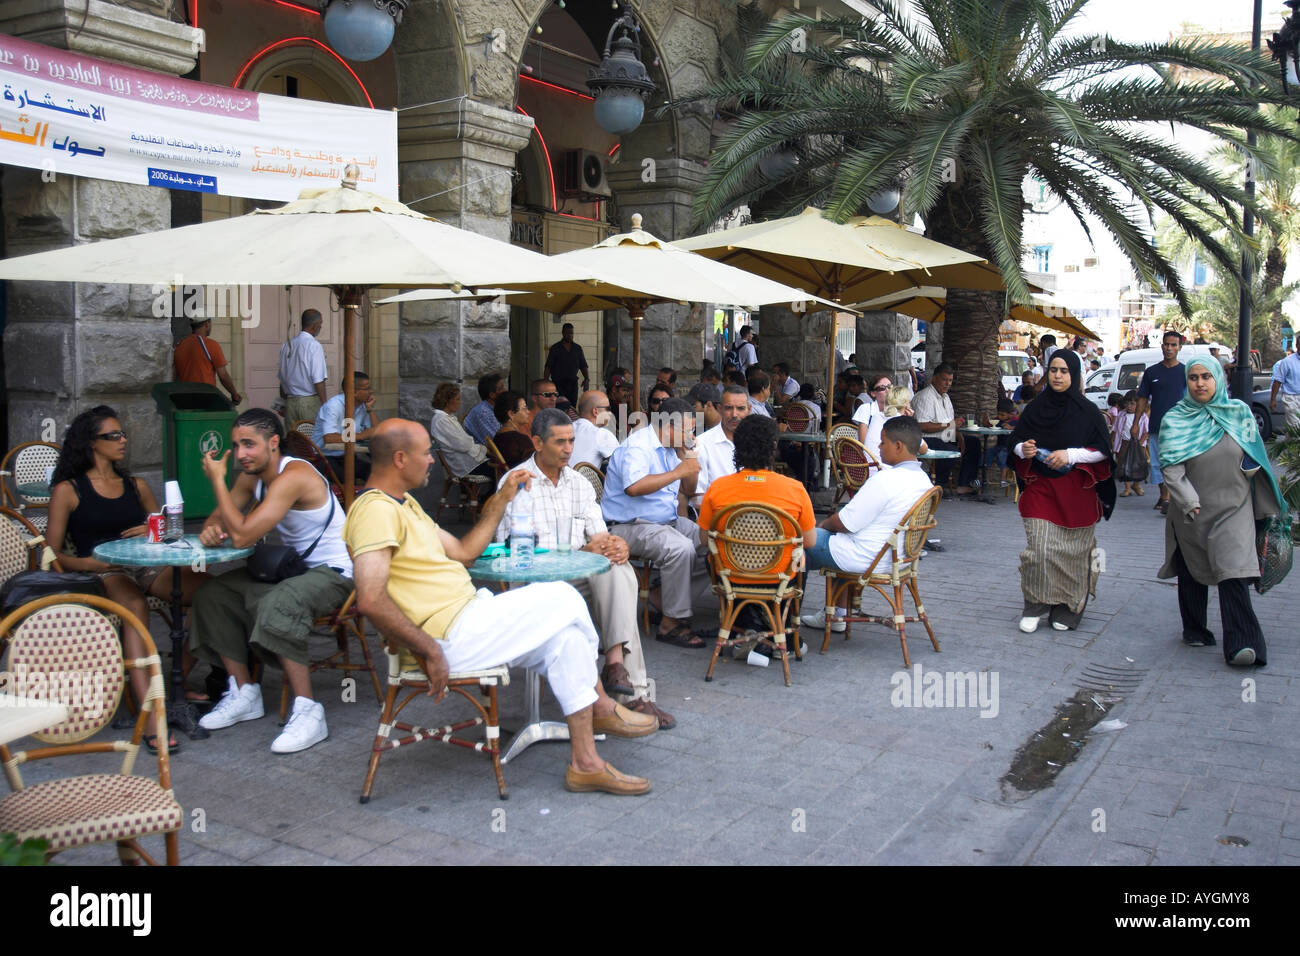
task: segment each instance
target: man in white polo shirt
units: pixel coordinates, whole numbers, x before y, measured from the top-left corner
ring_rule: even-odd
[[[700,466],[695,488],[696,493],[691,499],[691,504],[698,508],[710,484],[721,477],[735,473],[737,469],[734,463],[734,437],[737,426],[751,411],[747,389],[734,385],[730,385],[722,392],[721,419],[718,424],[702,433],[697,439],[695,447]]]

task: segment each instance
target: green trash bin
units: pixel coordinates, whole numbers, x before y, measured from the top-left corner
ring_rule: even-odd
[[[164,480],[178,480],[184,497],[184,518],[205,517],[215,510],[216,500],[210,483],[202,468],[201,459],[204,452],[215,451],[219,457],[231,448],[231,429],[237,413],[233,406],[217,388],[202,383],[168,382],[156,385],[150,390],[162,419],[162,432]],[[234,469],[233,455],[226,475],[229,486]]]

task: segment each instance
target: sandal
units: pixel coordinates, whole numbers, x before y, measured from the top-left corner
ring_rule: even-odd
[[[680,647],[698,649],[706,646],[705,641],[697,635],[688,623],[680,623],[667,632],[658,632],[654,635],[656,641],[667,643]]]
[[[1139,486],[1134,489],[1134,493],[1139,496],[1144,496],[1144,490]]]
[[[156,755],[158,753],[157,742],[157,735],[144,735],[144,742],[151,753]],[[178,739],[174,742],[169,739],[168,744],[168,752],[169,756],[173,756],[179,753],[182,748]]]
[[[1124,497],[1129,497],[1132,493],[1126,490],[1122,492],[1117,496],[1121,498]]]

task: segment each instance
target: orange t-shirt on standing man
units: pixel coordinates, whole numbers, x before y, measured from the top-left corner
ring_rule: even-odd
[[[174,350],[175,380],[181,382],[190,382],[217,385],[216,370],[224,367],[227,363],[221,348],[215,340],[193,333],[182,341]]]

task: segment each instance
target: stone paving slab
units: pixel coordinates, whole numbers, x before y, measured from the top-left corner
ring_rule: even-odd
[[[1120,499],[1114,519],[1098,528],[1108,564],[1078,632],[1018,632],[1021,523],[1009,498],[992,506],[944,501],[938,515],[944,551],[923,559],[921,588],[943,651],[935,653],[919,625],[908,626],[909,648],[921,670],[997,675],[997,715],[982,718],[978,707],[894,707],[895,684],[906,678],[896,635],[884,626],[854,625],[849,641],[833,634],[827,654],[820,654],[821,632],[803,634],[813,645],[784,688],[779,670],[720,660],[715,682],[702,681],[709,654],[646,642],[660,705],[678,717],[677,729],[637,741],[607,740],[600,751],[623,771],[650,775],[654,790],[642,799],[569,794],[562,788],[567,747],[538,744],[504,768],[511,800],[499,802],[489,765],[482,757],[435,744],[385,756],[370,804],[357,803],[379,710],[363,681],[355,703],[342,703],[337,675],[315,674],[313,687],[326,708],[331,738],[302,755],[272,756],[280,687],[275,670],[266,678],[267,717],[189,742],[173,763],[175,789],[190,822],[181,839],[182,863],[199,865],[419,864],[840,863],[1178,865],[1300,863],[1300,676],[1299,599],[1295,580],[1254,601],[1269,642],[1270,666],[1242,672],[1227,667],[1218,648],[1190,649],[1181,645],[1175,589],[1153,577],[1163,554],[1163,522],[1146,499]],[[1111,710],[1129,726],[1114,734],[1092,736],[1049,788],[1010,800],[999,782],[1019,750],[1096,667],[1136,670],[1138,681]],[[501,695],[503,728],[516,729],[523,721],[523,681],[515,680]],[[115,850],[101,847],[63,854],[63,863],[116,864]],[[419,701],[420,720],[441,723],[455,710]],[[804,609],[820,609],[825,588],[814,579]],[[23,768],[28,780],[41,780],[52,768],[38,764]],[[1217,633],[1217,596],[1211,595],[1210,623]]]

